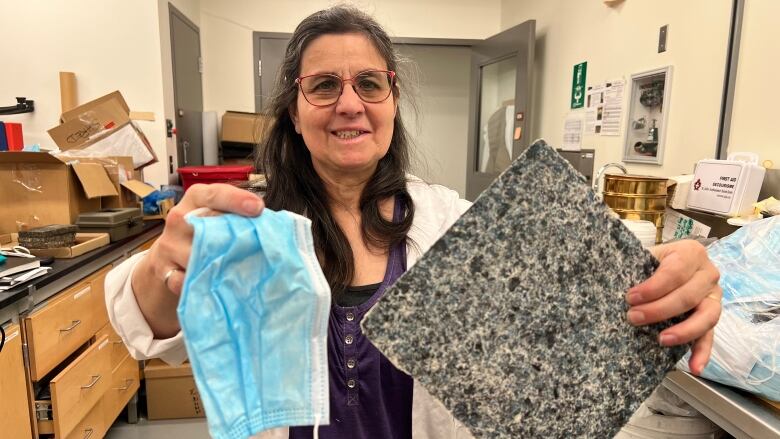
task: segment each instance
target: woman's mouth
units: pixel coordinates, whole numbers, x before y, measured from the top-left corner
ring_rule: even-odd
[[[337,137],[342,140],[349,140],[357,138],[363,134],[367,133],[367,131],[357,130],[340,130],[331,132]]]

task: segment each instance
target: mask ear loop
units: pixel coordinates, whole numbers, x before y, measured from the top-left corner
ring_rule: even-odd
[[[314,424],[313,429],[313,439],[319,439],[318,428],[319,430],[320,422],[320,418],[319,414],[315,414]]]

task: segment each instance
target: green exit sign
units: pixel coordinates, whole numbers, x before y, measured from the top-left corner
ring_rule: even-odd
[[[587,62],[582,62],[582,63],[575,65],[573,71],[572,89],[571,98],[571,109],[582,108],[584,105],[586,88],[585,88],[587,68]]]

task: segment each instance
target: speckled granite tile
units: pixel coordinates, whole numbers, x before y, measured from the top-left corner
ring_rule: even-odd
[[[686,349],[664,349],[657,344],[658,327],[636,329],[625,321],[624,290],[650,276],[658,263],[619,221],[609,216],[607,207],[594,201],[594,195],[578,173],[550,147],[540,141],[533,145],[477,199],[474,205],[386,294],[362,322],[365,333],[397,366],[414,376],[478,437],[501,438],[612,438]]]

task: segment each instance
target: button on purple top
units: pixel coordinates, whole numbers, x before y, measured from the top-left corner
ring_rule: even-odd
[[[331,309],[328,332],[328,349],[330,404],[330,425],[319,427],[319,438],[324,439],[398,439],[411,438],[413,379],[396,368],[361,332],[360,323],[365,314],[382,296],[388,287],[396,281],[406,270],[406,245],[401,243],[390,250],[385,276],[377,291],[365,302],[357,306],[343,307],[334,304]],[[313,427],[290,427],[290,439],[312,439]],[[400,199],[396,198],[394,210],[394,221],[400,221],[404,212]]]

